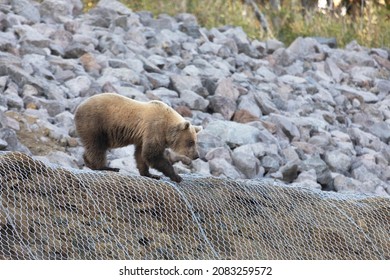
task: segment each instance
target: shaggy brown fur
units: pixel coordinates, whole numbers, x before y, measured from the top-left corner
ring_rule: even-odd
[[[135,157],[138,169],[141,175],[158,179],[159,177],[149,173],[149,167],[155,168],[176,182],[180,182],[181,178],[174,170],[171,162],[164,154],[166,148],[170,148],[175,153],[193,159],[198,157],[196,145],[197,134],[202,128],[193,126],[170,107],[159,101],[141,102],[130,99],[114,93],[104,93],[90,97],[79,105],[75,113],[75,123],[77,132],[85,148],[84,159],[85,163],[90,169],[120,171],[106,166],[106,153],[107,149],[123,147],[131,144],[135,144]]]

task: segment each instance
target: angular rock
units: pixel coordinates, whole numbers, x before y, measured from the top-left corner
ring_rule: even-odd
[[[46,20],[51,20],[54,22],[63,23],[67,21],[72,14],[73,9],[73,5],[71,1],[59,0],[44,0],[41,4],[39,10],[41,17],[45,19]]]
[[[132,14],[132,10],[127,7],[127,6],[116,0],[100,0],[97,5],[98,7],[103,8],[109,9],[114,11],[119,14],[126,15],[130,15]]]
[[[180,98],[183,99],[190,109],[196,110],[205,111],[209,104],[209,101],[205,99],[201,96],[194,92],[190,90],[183,90],[182,92],[181,90]]]
[[[203,129],[198,135],[197,144],[198,148],[199,156],[202,159],[207,159],[205,158],[207,154],[207,153],[216,148],[224,147],[228,148],[228,147],[225,143],[225,141],[218,136],[205,129]]]
[[[335,172],[343,174],[347,174],[349,172],[352,162],[352,161],[351,157],[338,150],[333,150],[335,151],[329,151],[325,153],[324,161],[325,159],[325,161],[329,166],[332,171]]]
[[[215,95],[218,96],[218,95],[226,97],[230,99],[235,102],[236,102],[239,96],[239,92],[233,82],[232,79],[226,78],[228,79],[223,79],[219,81],[217,87],[215,91]]]
[[[28,148],[21,143],[19,141],[16,133],[13,129],[9,128],[1,128],[0,131],[0,139],[1,139],[7,143],[7,150],[12,151],[19,151],[27,154],[31,154],[31,153]]]
[[[215,158],[210,161],[209,162],[210,169],[210,173],[215,176],[224,176],[228,178],[237,179],[242,178],[242,175],[237,171],[235,167],[228,163],[225,159],[219,158]]]
[[[209,161],[215,158],[221,158],[225,159],[228,163],[232,164],[233,163],[232,158],[232,153],[230,149],[226,147],[219,147],[211,149],[207,154],[206,153],[205,159]]]
[[[268,54],[271,54],[278,49],[283,48],[285,47],[284,43],[281,42],[275,39],[269,39],[265,42],[266,44],[266,50]]]
[[[209,104],[209,106],[212,111],[212,112],[219,113],[227,120],[231,120],[237,107],[235,102],[231,99],[227,97],[219,95],[215,95],[208,98]]]
[[[369,132],[374,135],[378,137],[379,139],[387,144],[389,144],[390,138],[390,124],[385,122],[380,122],[382,123],[375,123],[366,127]]]
[[[157,73],[147,73],[146,76],[151,84],[152,88],[153,89],[163,87],[168,88],[170,81],[169,77],[165,75]]]
[[[299,139],[300,137],[300,133],[298,129],[288,118],[281,115],[274,114],[270,114],[270,121],[278,125],[278,126],[281,130],[281,131],[291,142],[295,139]]]
[[[314,189],[321,190],[322,188],[320,184],[318,184],[317,179],[316,170],[314,169],[309,169],[309,170],[301,172],[295,181],[295,185],[296,185],[310,189]]]
[[[234,165],[240,172],[246,176],[246,178],[254,178],[258,176],[260,169],[260,161],[252,154],[245,153],[241,151],[238,151],[234,150],[232,156]]]
[[[271,173],[278,171],[280,166],[279,160],[272,156],[266,155],[261,160],[261,165],[265,170],[266,172]]]
[[[339,174],[335,176],[334,181],[334,187],[337,192],[344,193],[358,193],[358,190],[361,189],[362,183],[359,181],[349,177],[344,176],[344,175]]]
[[[241,145],[254,143],[258,142],[259,130],[256,128],[249,125],[236,123],[234,122],[217,120],[209,123],[204,130],[206,132],[217,137],[227,144],[228,146],[233,147],[241,146]]]
[[[282,175],[282,180],[285,182],[290,183],[296,179],[298,175],[298,171],[300,162],[300,160],[296,160],[294,161],[290,161],[281,167],[280,167],[279,171]]]
[[[378,97],[374,94],[373,93],[364,91],[358,90],[346,85],[342,85],[340,86],[336,86],[336,89],[340,90],[342,94],[350,94],[354,96],[362,98],[363,101],[367,103],[375,103],[379,101]]]
[[[238,100],[237,110],[244,110],[251,114],[252,115],[259,118],[262,116],[262,111],[256,101],[255,95],[253,92],[249,92],[249,93],[245,95],[241,95]]]
[[[29,1],[27,0],[11,0],[10,2],[12,6],[12,8],[15,13],[24,17],[29,21],[34,23],[38,23],[39,22],[41,18],[39,9]]]
[[[321,47],[320,47],[318,42],[314,39],[309,37],[305,38],[299,37],[293,41],[287,49],[295,59],[302,59],[307,57],[307,56],[315,54],[320,52],[321,51]]]
[[[312,157],[307,159],[303,161],[302,169],[307,171],[311,169],[314,169],[316,173],[317,178],[317,182],[324,186],[327,186],[328,188],[332,188],[332,178],[330,170],[326,163],[318,156],[314,156]]]
[[[75,97],[79,96],[87,91],[91,86],[91,79],[86,76],[79,76],[77,77],[66,82],[65,81],[65,85],[69,88],[70,91],[72,96]]]

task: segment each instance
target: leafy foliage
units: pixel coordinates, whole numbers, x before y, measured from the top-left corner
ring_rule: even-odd
[[[342,7],[338,6],[331,11],[318,9],[311,1],[309,7],[302,7],[301,1],[289,0],[282,1],[281,10],[271,6],[271,1],[255,1],[267,19],[270,26],[271,32],[267,34],[263,31],[250,6],[245,4],[246,1],[232,0],[163,0],[159,1],[149,0],[120,0],[135,11],[147,10],[156,15],[164,13],[174,16],[178,13],[185,12],[193,14],[197,17],[199,24],[208,28],[217,27],[226,25],[241,26],[252,39],[264,40],[270,37],[275,37],[288,45],[299,36],[312,36],[335,37],[340,47],[344,46],[355,39],[359,44],[369,47],[390,47],[390,41],[390,12],[388,0],[367,1],[364,9],[359,8],[355,9],[361,11],[356,15],[342,15]],[[84,4],[87,10],[95,6],[98,0],[84,0]],[[359,5],[359,1],[354,4],[351,0],[348,5]]]

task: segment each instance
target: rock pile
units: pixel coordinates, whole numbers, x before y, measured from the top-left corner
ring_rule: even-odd
[[[88,96],[102,92],[114,92],[139,100],[159,99],[169,104],[193,123],[205,127],[199,138],[200,158],[188,166],[178,163],[176,167],[182,172],[238,178],[260,178],[267,177],[313,188],[343,192],[364,192],[388,196],[390,192],[390,110],[390,55],[387,49],[369,49],[352,42],[344,49],[334,49],[315,38],[298,38],[288,47],[275,40],[260,41],[250,40],[240,27],[224,27],[208,30],[199,26],[195,17],[189,14],[180,14],[174,17],[162,14],[157,17],[148,12],[134,12],[117,1],[101,0],[98,5],[87,13],[82,13],[82,1],[46,0],[39,2],[24,0],[1,0],[0,5],[0,108],[0,149],[25,152],[64,166],[82,168],[82,150],[74,130],[73,113],[77,105]],[[111,165],[136,174],[131,147],[110,152]]]

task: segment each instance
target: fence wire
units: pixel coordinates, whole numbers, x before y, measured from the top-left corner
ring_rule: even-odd
[[[0,259],[171,259],[383,259],[390,259],[390,199],[378,196],[350,195],[316,191],[288,186],[281,183],[265,180],[233,180],[211,177],[184,176],[183,182],[179,184],[166,180],[159,181],[138,176],[130,176],[119,173],[86,171],[50,166],[19,152],[0,153]]]

